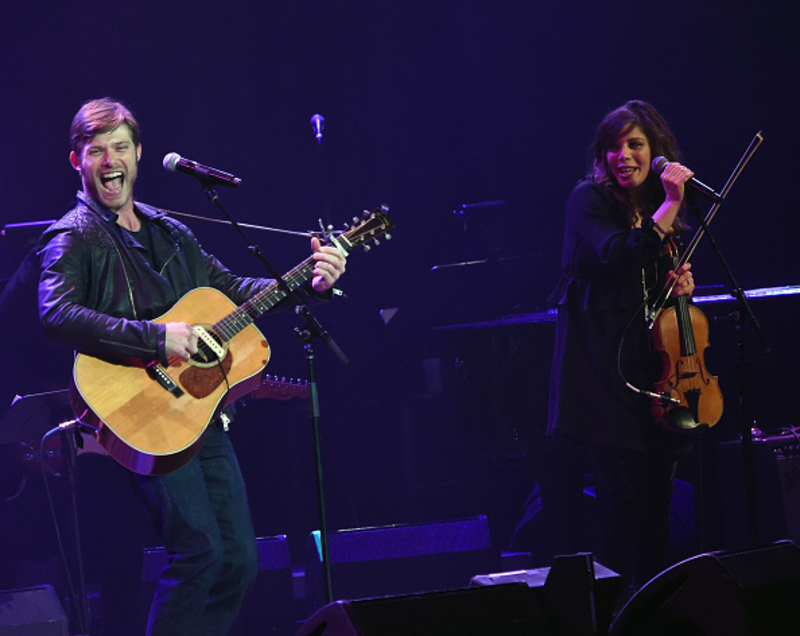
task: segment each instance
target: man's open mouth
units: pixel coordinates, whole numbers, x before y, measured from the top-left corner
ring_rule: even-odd
[[[102,175],[100,179],[103,188],[111,192],[119,192],[122,188],[124,180],[124,174],[120,171],[113,172]]]

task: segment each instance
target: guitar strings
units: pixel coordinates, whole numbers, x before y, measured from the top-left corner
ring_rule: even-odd
[[[273,307],[288,295],[286,291],[280,288],[279,283],[274,282],[216,323],[214,328],[225,340],[229,340],[241,330],[253,323],[255,319]],[[293,289],[309,278],[309,274],[313,271],[313,258],[309,258],[283,277],[286,282]]]

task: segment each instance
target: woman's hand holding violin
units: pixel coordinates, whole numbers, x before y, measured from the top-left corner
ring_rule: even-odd
[[[676,271],[670,272],[670,282],[675,279],[677,279],[673,287],[671,295],[674,297],[683,296],[691,296],[695,289],[695,285],[692,273],[690,272],[691,264],[687,262]]]

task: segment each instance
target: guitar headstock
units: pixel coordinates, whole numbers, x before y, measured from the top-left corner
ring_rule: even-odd
[[[335,241],[341,241],[348,251],[357,246],[362,245],[366,252],[371,248],[371,244],[379,245],[379,238],[385,235],[386,241],[391,239],[389,232],[395,226],[386,214],[389,210],[385,205],[370,211],[365,211],[361,218],[353,217],[353,225],[336,237]]]

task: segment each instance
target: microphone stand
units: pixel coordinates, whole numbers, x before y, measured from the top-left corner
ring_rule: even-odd
[[[317,321],[310,313],[307,306],[297,307],[297,312],[306,318],[306,329],[295,328],[295,332],[303,344],[308,367],[310,416],[313,434],[316,475],[318,510],[320,525],[320,549],[322,565],[323,593],[323,606],[333,601],[329,540],[326,509],[324,502],[324,478],[323,474],[321,434],[318,397],[314,366],[315,355],[313,340],[318,337],[333,348],[334,353],[344,365],[349,362]],[[317,162],[319,174],[319,181],[322,185],[322,216],[324,223],[320,223],[324,235],[331,222],[328,197],[328,175],[326,167],[325,154],[322,142],[326,118],[320,114],[315,112],[310,121],[317,143]]]
[[[753,447],[753,423],[749,376],[749,367],[744,344],[743,327],[747,322],[755,329],[760,339],[765,353],[771,352],[771,348],[742,288],[738,283],[729,265],[709,228],[710,223],[733,184],[739,176],[750,159],[763,141],[763,135],[758,131],[731,175],[720,194],[716,195],[715,202],[704,218],[693,199],[693,193],[687,201],[690,208],[700,222],[700,226],[681,260],[681,264],[686,262],[703,236],[708,236],[710,243],[732,286],[731,294],[737,301],[738,309],[733,313],[737,341],[736,376],[740,410],[740,432],[742,447],[742,463],[745,485],[746,510],[748,519],[748,534],[751,548],[757,547],[759,542],[758,516],[759,510],[757,493]]]
[[[330,567],[330,557],[322,461],[322,451],[318,394],[315,373],[313,339],[320,338],[343,364],[348,364],[349,360],[312,313],[298,293],[290,287],[257,246],[248,237],[240,225],[223,204],[210,180],[200,178],[204,193],[217,206],[247,245],[248,252],[256,257],[279,285],[295,303],[295,313],[306,320],[306,329],[295,328],[295,331],[304,344],[305,355],[308,366],[308,380],[311,422],[314,441],[318,510],[320,525],[320,535],[323,569],[325,604],[332,602],[332,587]]]
[[[745,497],[748,526],[748,536],[751,548],[757,547],[760,542],[758,523],[759,508],[757,495],[753,439],[752,435],[754,423],[750,387],[749,366],[744,343],[744,326],[749,323],[753,327],[760,339],[765,353],[770,353],[772,349],[764,333],[760,323],[754,314],[744,291],[737,281],[712,233],[705,219],[694,206],[691,206],[712,246],[712,248],[732,285],[733,290],[731,294],[736,300],[738,308],[732,314],[737,345],[737,353],[735,363],[737,387],[740,409],[740,432],[742,448],[742,464],[745,486]]]
[[[77,452],[77,439],[79,422],[75,420],[59,425],[63,453],[62,454],[66,469],[68,500],[70,515],[71,529],[74,543],[78,590],[70,588],[73,595],[73,603],[77,614],[76,619],[77,625],[82,634],[89,635],[91,620],[86,590],[86,581],[83,562],[77,505],[75,477]]]

